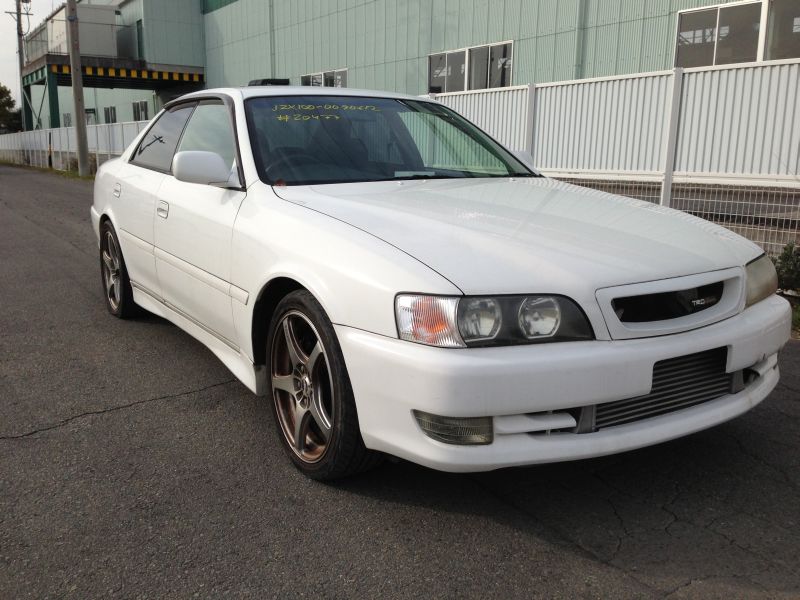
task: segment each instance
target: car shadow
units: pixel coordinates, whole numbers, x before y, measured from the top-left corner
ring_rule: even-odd
[[[772,399],[778,407],[767,404],[739,419],[704,432],[653,447],[602,458],[473,474],[444,474],[403,461],[386,464],[381,468],[338,485],[342,490],[392,503],[425,507],[445,513],[455,511],[481,515],[528,536],[569,547],[600,562],[622,570],[662,594],[692,584],[693,593],[723,593],[727,588],[740,595],[770,590],[797,591],[800,581],[796,549],[800,543],[797,502],[800,480],[798,472],[797,420],[777,419],[783,398]]]

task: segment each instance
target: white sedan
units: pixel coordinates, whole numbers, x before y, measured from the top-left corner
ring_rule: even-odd
[[[125,319],[142,308],[170,320],[209,347],[249,389],[270,399],[282,444],[295,465],[311,478],[332,479],[365,470],[387,453],[445,471],[473,471],[599,456],[651,445],[714,426],[743,413],[762,401],[779,382],[777,354],[790,336],[790,308],[776,293],[777,279],[771,260],[753,243],[709,222],[646,202],[589,190],[546,178],[459,115],[434,101],[380,92],[300,87],[254,87],[202,91],[171,101],[121,157],[104,164],[97,173],[91,217],[99,243],[105,299],[110,313]]]

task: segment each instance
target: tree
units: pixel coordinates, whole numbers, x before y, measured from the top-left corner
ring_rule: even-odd
[[[5,86],[0,83],[0,128],[9,132],[19,131],[22,127],[21,120],[21,110],[15,107],[15,101],[11,95],[11,91]]]
[[[794,242],[790,242],[784,248],[781,254],[774,260],[779,281],[779,288],[786,290],[800,290],[800,247],[796,246]]]

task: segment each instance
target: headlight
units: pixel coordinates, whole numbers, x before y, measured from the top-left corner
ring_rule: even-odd
[[[396,315],[399,337],[405,340],[441,347],[456,347],[497,346],[595,339],[590,324],[581,309],[571,300],[562,296],[548,295],[477,297],[445,297],[403,294],[396,297]]]
[[[553,336],[559,328],[561,317],[561,309],[557,299],[550,297],[525,298],[519,309],[518,316],[520,329],[525,337],[529,339],[545,338]]]
[[[776,292],[778,287],[778,278],[776,270],[772,261],[765,253],[746,265],[746,308],[768,297]]]
[[[458,327],[462,337],[466,341],[492,340],[496,336],[502,324],[502,316],[499,304],[494,298],[466,298],[459,301],[458,306]]]

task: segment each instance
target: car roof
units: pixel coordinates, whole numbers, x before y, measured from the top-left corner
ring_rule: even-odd
[[[309,86],[249,86],[245,87],[207,89],[182,96],[179,100],[218,94],[223,94],[234,97],[238,96],[244,99],[257,97],[304,96],[370,97],[379,98],[413,100],[426,100],[427,98],[398,93],[374,90]]]

